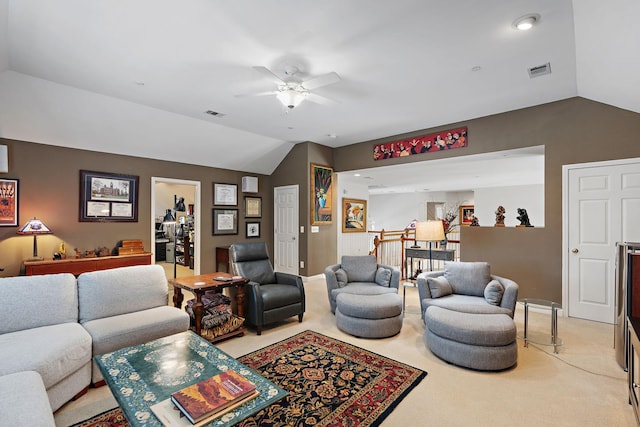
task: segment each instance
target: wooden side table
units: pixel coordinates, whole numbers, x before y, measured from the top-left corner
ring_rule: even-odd
[[[215,272],[217,273],[206,274],[170,279],[169,282],[174,288],[173,302],[175,307],[181,308],[184,298],[182,293],[182,289],[192,292],[195,296],[196,302],[193,307],[195,324],[195,332],[202,337],[202,314],[204,305],[202,302],[202,297],[208,290],[221,291],[225,288],[237,288],[236,295],[237,315],[243,317],[245,295],[244,290],[244,285],[249,282],[249,279],[243,277],[235,276],[225,272]],[[230,337],[244,334],[246,328],[242,327],[237,330],[221,336],[217,337],[213,342],[225,339]],[[220,277],[228,278],[232,280],[215,280]]]

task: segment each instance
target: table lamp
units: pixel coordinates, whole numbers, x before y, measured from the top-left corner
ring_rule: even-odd
[[[429,243],[429,249],[430,271],[433,271],[432,248],[432,242],[438,242],[445,239],[444,228],[441,220],[428,220],[430,221],[416,222],[416,241],[424,241]]]
[[[42,234],[52,234],[52,231],[43,223],[39,220],[34,217],[34,218],[30,220],[17,231],[17,234],[24,235],[33,235],[33,257],[27,261],[40,261],[44,259],[38,256],[37,249],[37,235]]]

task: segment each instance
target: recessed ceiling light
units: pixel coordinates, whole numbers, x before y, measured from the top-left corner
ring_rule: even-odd
[[[143,86],[146,84],[142,81],[134,81],[135,84],[139,86]]]
[[[328,137],[332,139],[336,139],[337,137],[337,135],[335,134],[330,133],[326,135],[328,136]]]
[[[355,177],[359,177],[362,175],[358,173],[355,173],[354,175]]]
[[[482,71],[482,67],[478,65],[471,67],[471,71],[476,72],[480,71],[481,69]]]
[[[540,14],[528,14],[516,19],[513,23],[514,27],[519,30],[525,31],[530,29],[540,21]]]

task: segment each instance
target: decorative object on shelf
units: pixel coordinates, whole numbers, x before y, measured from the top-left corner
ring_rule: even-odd
[[[213,209],[213,219],[212,217],[213,224],[212,235],[225,235],[238,234],[238,229],[237,225],[238,221],[238,209]]]
[[[232,184],[214,183],[214,205],[218,205],[237,206],[237,184]]]
[[[259,238],[260,236],[260,222],[247,222],[246,225],[246,238]]]
[[[19,229],[18,228],[17,234],[24,235],[33,235],[33,256],[27,260],[30,261],[40,261],[44,259],[43,257],[39,257],[37,249],[37,236],[44,234],[52,234],[52,232],[43,222],[38,219],[34,217],[34,218],[28,221]]]
[[[465,226],[469,226],[471,223],[473,219],[474,215],[474,206],[472,205],[461,205],[459,208],[460,222],[459,220],[460,225]]]
[[[80,170],[80,198],[79,221],[84,222],[138,222],[138,194],[139,180],[138,176]]]
[[[262,214],[262,198],[260,197],[246,196],[244,199],[244,214],[245,218],[261,218]]]
[[[473,216],[471,223],[468,225],[473,226],[480,226],[478,218],[474,215]]]
[[[506,211],[504,207],[500,205],[497,209],[495,213],[496,217],[495,227],[504,227],[505,225],[504,223]]]
[[[16,179],[0,179],[0,226],[18,226],[19,217],[18,216],[18,185],[19,181]]]
[[[463,127],[446,131],[415,137],[387,143],[377,144],[373,146],[373,159],[377,160],[408,156],[422,153],[452,149],[465,147],[468,145],[467,132],[467,128]]]
[[[440,247],[445,250],[447,245],[448,239],[448,235],[452,232],[458,227],[459,223],[454,222],[458,217],[459,212],[461,212],[459,203],[451,208],[447,208],[446,203],[443,209],[444,213],[444,217],[441,219],[444,231],[445,236],[440,243]]]
[[[445,237],[443,221],[439,220],[434,220],[430,221],[416,222],[416,241],[424,241],[429,243],[429,251],[430,271],[434,270],[433,269],[432,246],[432,242],[439,242],[445,240]],[[422,271],[417,270],[416,276]]]
[[[532,227],[534,226],[530,224],[530,221],[526,209],[521,208],[517,208],[518,217],[517,215],[516,219],[520,221],[520,224],[515,227]]]
[[[366,232],[367,228],[367,224],[366,220],[367,214],[367,200],[351,199],[343,198],[342,210],[343,216],[342,232]]]
[[[332,184],[333,170],[331,167],[311,164],[311,185],[310,192],[312,196],[311,201],[311,225],[332,224],[332,208],[331,204],[332,198]]]

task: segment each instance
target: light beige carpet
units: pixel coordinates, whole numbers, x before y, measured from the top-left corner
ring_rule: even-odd
[[[423,342],[424,327],[420,317],[417,289],[407,288],[407,309],[401,333],[394,337],[379,340],[359,339],[343,333],[336,328],[334,318],[329,309],[324,278],[313,278],[305,283],[307,311],[301,324],[294,318],[264,330],[260,337],[250,330],[245,336],[231,339],[218,344],[221,349],[235,357],[246,354],[308,329],[342,340],[427,371],[429,375],[402,401],[381,425],[388,426],[635,426],[636,422],[627,396],[626,373],[616,364],[613,346],[613,326],[570,318],[559,318],[559,334],[566,344],[554,355],[551,347],[532,345],[525,349],[519,339],[518,363],[515,368],[499,373],[477,372],[450,365],[430,353]],[[69,426],[117,405],[106,386],[91,391],[77,401],[68,403],[55,414],[57,426]],[[535,332],[546,332],[550,327],[549,312],[530,312],[530,328]],[[519,305],[515,317],[519,333],[523,328],[523,310]]]

